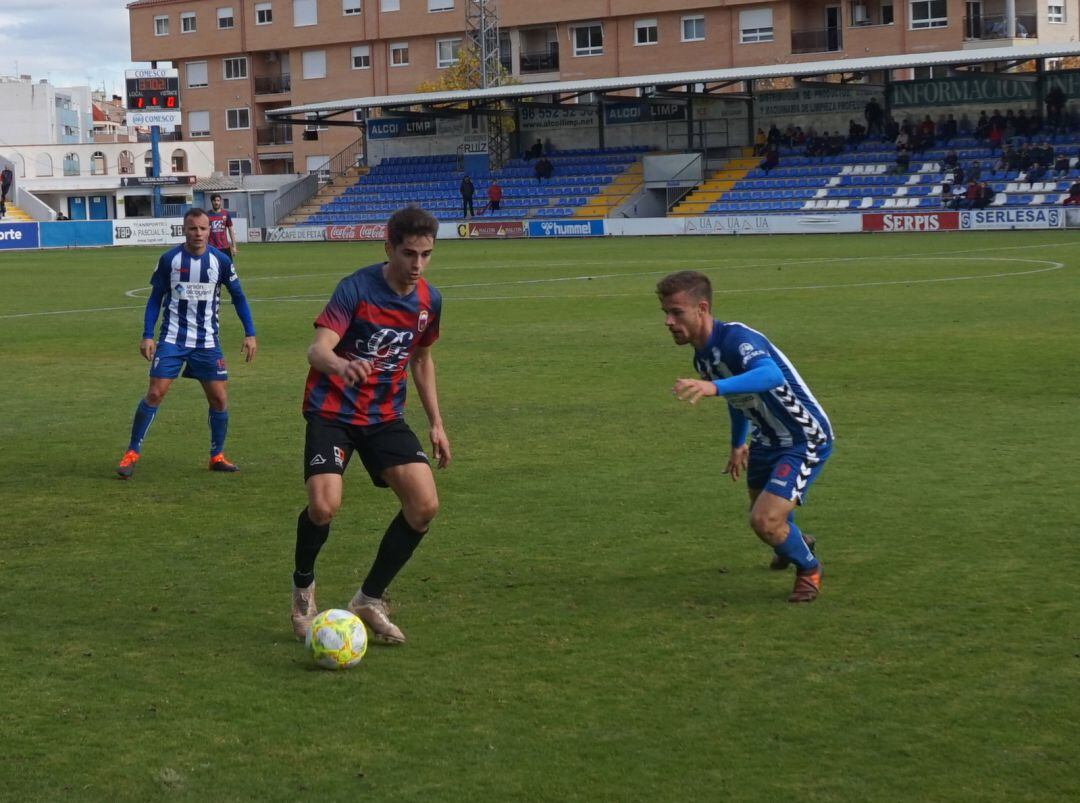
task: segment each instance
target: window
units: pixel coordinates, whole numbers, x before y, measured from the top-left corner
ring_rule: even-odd
[[[686,42],[693,41],[703,41],[705,38],[705,20],[704,16],[688,16],[682,18],[682,41]]]
[[[759,9],[744,10],[739,12],[740,34],[740,43],[745,44],[750,43],[773,42],[773,17],[771,8]]]
[[[380,12],[400,11],[400,0],[380,0]]]
[[[117,164],[118,164],[118,173],[123,174],[134,174],[134,154],[128,150],[124,150],[119,153]]]
[[[584,56],[603,55],[603,31],[600,23],[571,28],[571,34],[573,39],[575,56]]]
[[[181,12],[180,17],[181,32],[183,34],[196,32],[196,14],[193,12]]]
[[[169,17],[165,15],[154,17],[154,26],[155,36],[167,36],[169,33]]]
[[[252,161],[249,159],[228,159],[228,176],[239,176],[250,175],[252,172]]]
[[[342,13],[346,16],[361,14],[362,9],[361,6],[361,0],[342,0]]]
[[[1048,6],[1048,13],[1047,22],[1060,24],[1066,22],[1066,10],[1065,3],[1061,0],[1057,2],[1051,2]]]
[[[436,40],[437,63],[437,68],[442,69],[447,68],[457,63],[459,59],[462,41],[461,37],[451,39]]]
[[[656,19],[647,19],[643,20],[636,20],[634,24],[635,28],[635,46],[648,45],[653,45],[658,43],[658,31]]]
[[[392,43],[390,46],[390,56],[391,66],[405,66],[409,64],[409,46],[407,42],[404,43]]]
[[[198,62],[189,62],[185,64],[186,72],[186,84],[188,88],[208,87],[208,70],[206,61],[200,61]]]
[[[217,8],[217,23],[219,29],[232,29],[234,26],[234,17],[232,7],[226,8]]]
[[[78,176],[80,173],[80,162],[78,154],[70,152],[63,157],[63,176]]]
[[[948,24],[947,11],[947,0],[911,0],[910,7],[910,29],[918,29],[944,27]]]
[[[326,59],[324,50],[318,50],[316,51],[304,51],[302,54],[302,79],[317,79],[326,77]]]
[[[428,0],[428,9],[429,13],[433,12],[452,11],[454,8],[454,0]]]
[[[242,108],[226,109],[226,130],[238,130],[250,128],[250,113],[247,107]]]
[[[294,27],[301,27],[317,25],[318,21],[317,16],[317,0],[293,0],[293,7]]]
[[[247,68],[247,57],[235,57],[223,59],[223,75],[225,80],[237,80],[247,78],[248,73]]]
[[[351,47],[351,59],[352,69],[370,69],[370,45],[360,45]]]
[[[255,4],[255,13],[256,25],[266,25],[271,24],[273,20],[272,3],[268,2],[264,2]]]
[[[107,167],[105,154],[101,151],[95,151],[91,157],[91,175],[100,175],[107,174]]]
[[[192,111],[187,113],[187,118],[188,136],[192,138],[199,137],[210,137],[210,115],[208,111]]]
[[[185,150],[181,149],[175,149],[171,155],[171,167],[173,173],[187,173],[187,155]]]

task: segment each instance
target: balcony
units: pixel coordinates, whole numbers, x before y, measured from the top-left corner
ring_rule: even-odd
[[[557,72],[559,68],[559,56],[558,43],[549,43],[547,50],[532,52],[521,52],[520,57],[520,70],[521,74],[548,72]]]
[[[287,72],[277,76],[258,76],[254,77],[255,95],[279,94],[291,92],[291,85],[290,76]]]
[[[1010,39],[1007,32],[1007,15],[984,15],[982,16],[965,16],[963,29],[965,41],[982,41]],[[1012,39],[1035,39],[1038,35],[1038,15],[1016,15],[1015,20],[1015,35]]]
[[[837,52],[842,50],[842,36],[839,28],[796,31],[791,32],[791,53],[796,54],[801,54],[831,52]]]
[[[292,126],[288,124],[273,124],[256,128],[256,141],[258,146],[266,146],[287,145],[292,144],[293,140],[292,133]]]

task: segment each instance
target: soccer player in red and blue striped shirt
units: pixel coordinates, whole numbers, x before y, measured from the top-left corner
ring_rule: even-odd
[[[419,208],[405,208],[395,213],[387,223],[386,261],[360,269],[340,281],[328,304],[314,322],[316,332],[308,353],[309,370],[302,410],[307,421],[304,470],[309,505],[298,515],[291,618],[296,636],[303,639],[316,612],[314,563],[342,501],[343,474],[355,450],[376,487],[391,487],[402,507],[384,535],[371,569],[348,607],[364,621],[377,639],[385,643],[403,643],[405,635],[389,620],[383,597],[385,590],[412,555],[438,511],[439,503],[433,473],[421,443],[405,422],[404,413],[408,368],[428,419],[434,461],[443,469],[452,457],[439,408],[431,348],[439,336],[442,295],[422,277],[431,258],[438,229],[437,219]]]

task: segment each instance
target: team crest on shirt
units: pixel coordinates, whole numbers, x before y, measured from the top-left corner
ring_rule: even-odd
[[[423,334],[429,322],[429,313],[427,309],[422,309],[419,314],[418,321],[418,331]]]

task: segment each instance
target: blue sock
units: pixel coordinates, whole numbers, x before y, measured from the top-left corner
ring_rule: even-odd
[[[802,534],[789,515],[789,533],[785,541],[773,549],[776,554],[786,558],[800,571],[806,571],[818,567],[818,561],[803,540]]]
[[[210,455],[213,457],[223,452],[228,426],[228,410],[217,411],[210,408],[208,417],[208,421],[210,429],[211,437]]]
[[[144,400],[140,400],[135,413],[133,421],[130,440],[128,449],[138,453],[141,449],[141,444],[148,430],[156,415],[158,408],[148,405]]]

